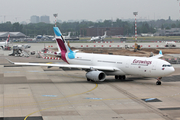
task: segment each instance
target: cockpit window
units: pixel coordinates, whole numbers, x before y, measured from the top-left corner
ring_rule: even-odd
[[[164,65],[166,64],[162,65],[162,67],[172,67],[172,65]]]

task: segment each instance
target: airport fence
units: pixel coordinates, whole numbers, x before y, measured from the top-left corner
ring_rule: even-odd
[[[128,46],[128,48],[134,48],[134,44],[124,44],[126,43],[120,44],[113,43],[105,44],[103,43],[99,44],[95,43],[92,43],[88,44],[79,44],[72,47],[81,48],[125,48],[123,47]],[[180,44],[177,44],[176,47],[167,47],[163,44],[145,44],[141,45],[143,44],[139,45],[142,47],[140,48],[167,48],[176,49],[180,48]]]
[[[180,58],[165,58],[164,60],[172,64],[180,64]]]

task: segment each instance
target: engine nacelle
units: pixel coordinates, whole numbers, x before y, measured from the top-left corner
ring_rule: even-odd
[[[87,72],[86,75],[87,79],[89,79],[95,81],[104,81],[106,77],[106,74],[102,71],[89,71],[91,72]]]

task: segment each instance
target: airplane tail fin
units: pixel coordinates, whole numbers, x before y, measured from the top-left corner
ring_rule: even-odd
[[[53,27],[55,35],[57,46],[59,51],[61,51],[61,59],[68,63],[68,62],[67,58],[72,59],[74,59],[75,55],[75,54],[68,46],[66,42],[62,36],[62,35],[58,27]]]
[[[71,32],[68,32],[68,37],[70,37]]]
[[[9,33],[7,40],[6,39],[6,43],[9,43],[10,39],[9,41],[10,35]]]
[[[105,31],[104,36],[105,38],[107,35],[107,31]]]
[[[101,40],[105,39],[107,37],[106,33],[108,32],[106,31],[105,30],[103,37],[102,35]]]

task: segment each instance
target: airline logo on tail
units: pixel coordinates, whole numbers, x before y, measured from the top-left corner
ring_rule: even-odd
[[[75,58],[75,54],[68,46],[66,42],[63,38],[61,33],[58,27],[54,27],[53,30],[54,28],[55,37],[56,35],[56,40],[58,47],[61,51],[61,59],[66,62],[69,63],[66,57],[66,54],[69,59],[74,59]]]
[[[8,35],[8,37],[6,41],[8,44],[10,36],[11,35]]]

